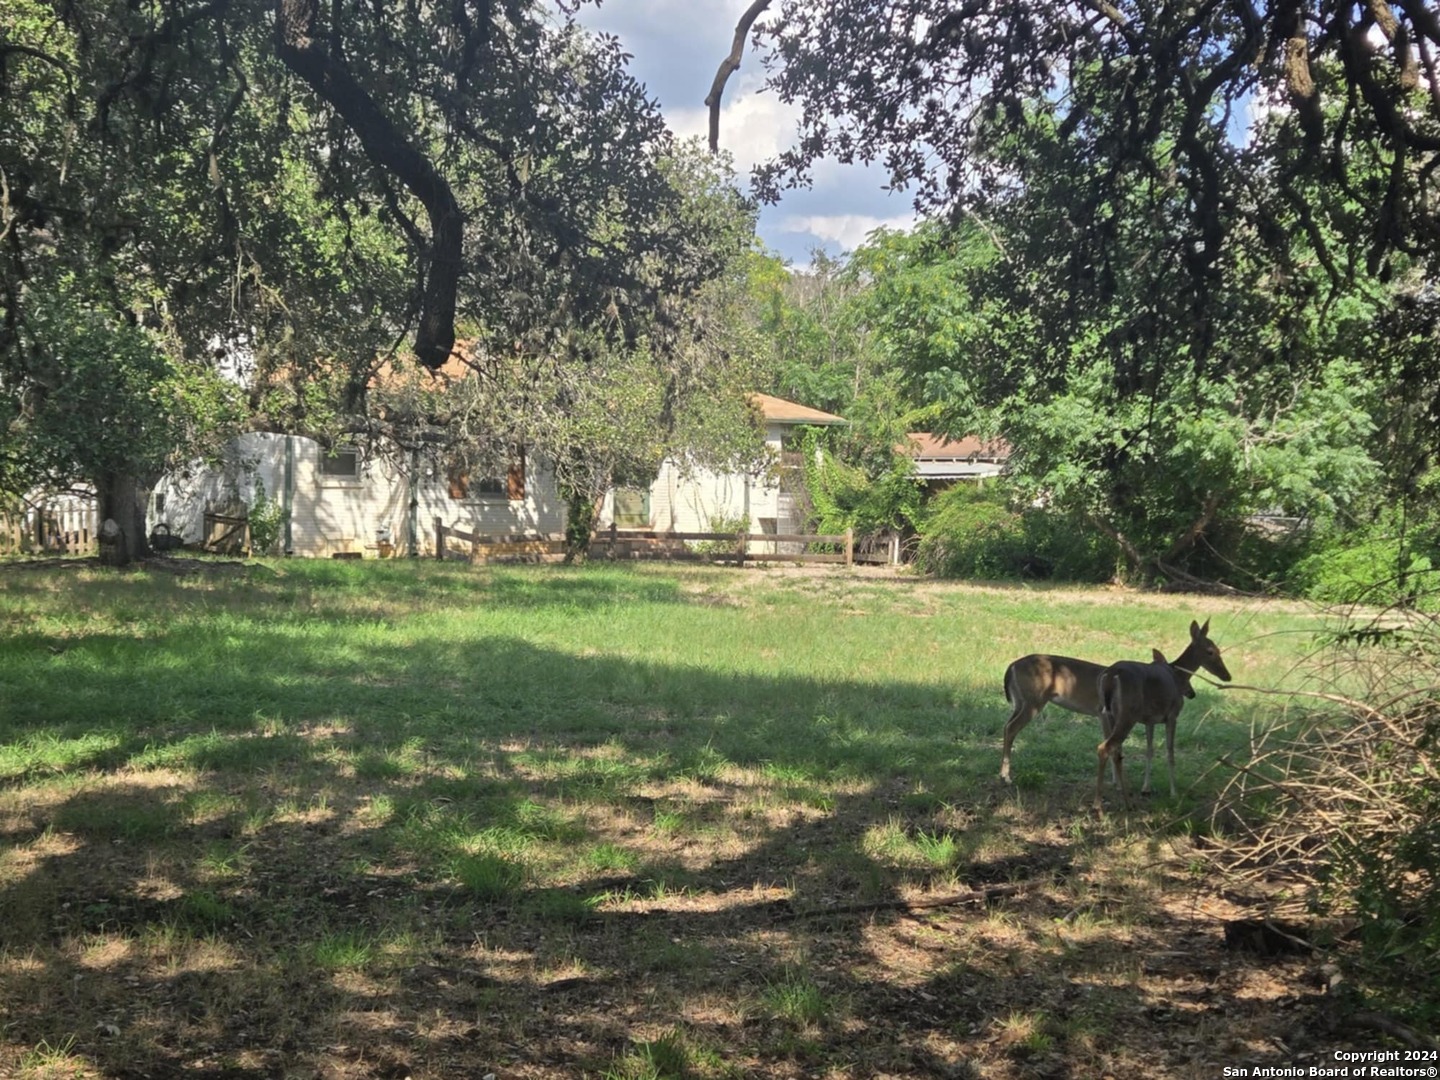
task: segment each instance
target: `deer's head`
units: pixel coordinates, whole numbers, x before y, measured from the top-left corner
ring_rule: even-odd
[[[1223,661],[1220,650],[1208,637],[1209,619],[1203,626],[1192,620],[1190,629],[1192,641],[1186,651],[1186,656],[1190,662],[1189,667],[1191,671],[1203,668],[1221,680],[1227,682],[1231,680],[1231,676]]]

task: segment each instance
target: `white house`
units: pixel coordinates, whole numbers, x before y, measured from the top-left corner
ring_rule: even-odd
[[[755,393],[749,397],[763,417],[768,456],[774,464],[762,474],[718,473],[703,469],[687,470],[671,459],[663,462],[656,480],[644,491],[621,489],[608,498],[599,517],[606,528],[613,519],[620,528],[650,529],[660,532],[707,532],[723,524],[727,530],[743,520],[749,532],[801,533],[806,501],[797,448],[792,441],[801,427],[845,425],[844,418],[770,395]]]
[[[449,527],[488,538],[561,538],[566,524],[566,508],[546,463],[517,454],[505,476],[476,478],[447,476],[422,457],[365,459],[360,449],[343,447],[327,454],[318,443],[304,436],[249,432],[230,441],[218,465],[164,478],[151,497],[150,528],[163,524],[189,544],[216,541],[239,526],[260,491],[289,511],[287,528],[278,546],[287,553],[309,557],[435,554],[435,520]],[[766,441],[778,466],[761,476],[685,471],[667,460],[649,490],[612,492],[601,507],[599,525],[672,531],[708,531],[715,522],[745,518],[751,531],[799,531],[796,491],[798,472],[789,439],[798,426],[842,424],[842,418],[764,395],[753,396],[765,420]]]
[[[365,459],[358,449],[346,446],[328,455],[316,441],[302,436],[250,432],[229,441],[219,466],[200,470],[190,477],[168,476],[152,496],[151,524],[165,523],[188,543],[213,541],[226,532],[230,519],[246,516],[262,484],[265,495],[289,511],[287,529],[278,546],[287,553],[310,556],[434,553],[434,519],[461,530],[487,536],[560,535],[564,527],[564,509],[548,470],[518,456],[505,476],[486,478],[449,477],[423,459]]]

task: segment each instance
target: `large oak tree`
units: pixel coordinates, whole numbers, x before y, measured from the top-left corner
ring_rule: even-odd
[[[673,206],[678,197],[660,164],[670,141],[656,106],[626,71],[617,40],[584,36],[563,15],[530,0],[460,0],[443,4],[372,4],[354,0],[158,0],[151,2],[0,0],[0,319],[0,385],[12,414],[23,418],[51,391],[62,342],[46,337],[30,313],[66,274],[83,289],[81,303],[115,325],[145,327],[185,363],[251,370],[259,423],[293,429],[356,406],[382,357],[405,346],[430,370],[450,357],[458,330],[484,348],[541,352],[564,347],[578,327],[632,344],[662,294],[684,294],[718,268],[693,257]],[[137,549],[143,546],[143,476],[130,476],[100,497]],[[317,369],[342,393],[338,401],[317,393]]]

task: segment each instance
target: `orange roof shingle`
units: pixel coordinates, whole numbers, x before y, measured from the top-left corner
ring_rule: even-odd
[[[926,432],[907,433],[906,443],[897,449],[916,459],[935,460],[981,460],[1004,461],[1010,456],[1010,446],[1002,439],[984,441],[974,436],[965,436],[958,440],[952,440]]]
[[[849,422],[839,416],[770,395],[759,393],[752,393],[748,397],[760,410],[765,419],[771,422],[804,424],[820,426],[843,425]]]

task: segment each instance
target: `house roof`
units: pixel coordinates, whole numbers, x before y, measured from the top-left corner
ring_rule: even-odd
[[[780,398],[760,393],[751,393],[750,400],[759,408],[766,422],[826,426],[843,425],[849,423],[842,417]]]
[[[1010,446],[1002,439],[985,441],[973,436],[965,436],[958,440],[952,440],[926,432],[907,433],[905,444],[897,449],[918,461],[955,462],[1004,462],[1010,457]]]

